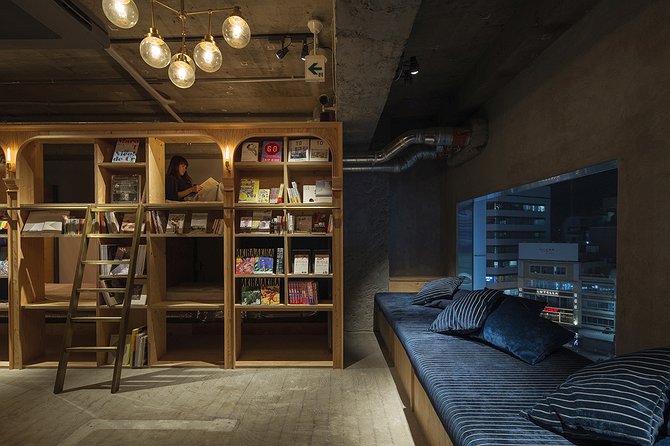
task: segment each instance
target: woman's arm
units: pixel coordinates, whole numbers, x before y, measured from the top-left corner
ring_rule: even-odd
[[[193,185],[193,186],[182,191],[177,192],[179,199],[181,199],[192,193],[196,193],[200,191],[202,187],[198,185]]]

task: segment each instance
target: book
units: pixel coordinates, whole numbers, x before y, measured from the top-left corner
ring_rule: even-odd
[[[259,142],[246,142],[242,144],[241,153],[241,162],[259,162]]]
[[[278,198],[279,200],[279,188],[270,188],[269,203],[274,204],[275,204],[279,203]]]
[[[208,213],[193,213],[191,216],[190,229],[190,233],[206,233],[207,229]]]
[[[118,305],[122,303],[124,294],[105,291],[101,292],[104,301],[106,305],[110,307]],[[125,281],[116,279],[106,279],[100,281],[100,288],[121,288],[125,287]]]
[[[284,272],[284,250],[282,247],[278,247],[280,248],[277,248],[276,260],[275,265],[276,263],[276,274],[283,274]]]
[[[260,181],[258,179],[254,179],[242,178],[240,181],[240,185],[238,198],[238,202],[249,202],[254,203],[258,201],[258,194],[260,185]]]
[[[313,266],[313,270],[314,274],[326,275],[330,274],[330,252],[326,251],[315,251],[314,254]]]
[[[179,234],[183,233],[184,222],[185,218],[185,214],[181,213],[170,213],[168,217],[167,223],[165,231],[167,233],[174,233]]]
[[[111,175],[111,203],[136,203],[140,201],[141,195],[140,186],[141,188],[141,180],[140,175],[136,174],[131,175]]]
[[[293,253],[293,274],[309,274],[310,253],[309,251],[295,250]]]
[[[116,141],[115,150],[112,159],[112,163],[120,162],[131,163],[135,163],[137,158],[137,151],[139,147],[140,143],[140,139],[119,139]]]
[[[240,232],[250,232],[252,229],[253,219],[252,215],[244,215],[240,216],[240,222],[239,226],[240,228]]]
[[[295,227],[294,231],[300,233],[310,233],[312,227],[313,217],[310,215],[299,215],[295,217]]]
[[[135,267],[135,276],[144,275],[145,271],[146,260],[147,244],[139,244],[138,249]]]
[[[312,223],[311,232],[314,233],[323,234],[327,233],[327,228],[328,224],[329,214],[321,213],[315,213],[312,217]]]
[[[274,274],[274,254],[271,256],[262,255],[255,258],[254,265],[254,274]]]
[[[316,202],[321,203],[332,203],[332,180],[316,180],[315,191],[316,198]]]
[[[289,304],[300,305],[313,305],[318,304],[318,282],[311,280],[291,280],[288,282],[289,294]]]
[[[303,185],[303,195],[302,199],[303,203],[315,203],[316,201],[316,185]]]
[[[272,212],[271,210],[254,210],[253,212],[252,231],[256,232],[269,233],[271,228]]]
[[[38,233],[59,234],[63,232],[63,223],[65,218],[69,215],[68,211],[63,212],[45,211],[31,211],[22,228],[24,233]]]
[[[280,289],[279,285],[265,285],[260,288],[261,305],[279,305],[281,300]]]
[[[135,228],[135,214],[133,213],[128,213],[128,212],[123,215],[122,224],[121,222],[120,232],[125,233],[130,233],[134,232]]]
[[[326,142],[320,139],[310,139],[309,144],[309,161],[320,162],[325,162],[329,161],[330,147]]]
[[[147,299],[147,291],[146,284],[134,284],[134,289],[133,293],[131,297],[131,305],[146,305]]]
[[[192,201],[204,201],[208,202],[217,201],[223,201],[223,191],[220,183],[213,178],[210,177],[199,185],[202,186],[202,190],[195,195]]]
[[[115,275],[124,276],[128,274],[129,268],[129,264],[125,264],[119,263],[120,264],[112,265],[111,271],[110,269],[109,275]],[[124,246],[117,246],[115,252],[113,260],[126,260],[130,258],[129,253],[130,247]],[[122,283],[122,287],[126,286]]]
[[[258,194],[258,203],[270,203],[270,196],[271,190],[269,189],[259,189]]]
[[[283,153],[282,154],[283,140],[269,140],[262,142],[261,158],[261,162],[281,162]]]
[[[241,305],[261,305],[261,293],[260,288],[253,286],[242,286],[241,293]]]
[[[289,140],[288,145],[288,162],[303,162],[309,160],[309,145],[310,147],[309,139],[298,139],[296,140]]]

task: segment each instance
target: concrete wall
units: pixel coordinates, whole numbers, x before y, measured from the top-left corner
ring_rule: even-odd
[[[647,347],[670,344],[670,296],[667,290],[667,276],[670,263],[670,202],[667,198],[670,188],[670,63],[670,1],[603,1],[485,106],[491,129],[487,149],[478,158],[448,172],[444,191],[446,216],[446,247],[451,253],[446,271],[455,272],[455,209],[459,201],[502,190],[615,158],[619,162],[617,261],[617,354]]]

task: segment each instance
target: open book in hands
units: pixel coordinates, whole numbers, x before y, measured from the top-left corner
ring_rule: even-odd
[[[193,197],[191,198],[189,195],[189,201],[223,201],[223,191],[221,183],[220,183],[211,177],[200,184],[202,186],[202,190]]]

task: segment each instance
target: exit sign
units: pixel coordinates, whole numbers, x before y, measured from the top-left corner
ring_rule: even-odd
[[[305,57],[305,82],[325,82],[325,73],[326,57],[322,55],[310,55]]]

